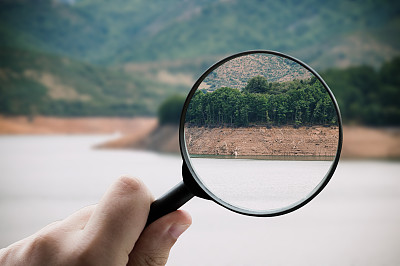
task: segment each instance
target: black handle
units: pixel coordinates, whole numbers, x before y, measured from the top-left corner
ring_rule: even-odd
[[[178,209],[179,208],[192,198],[194,197],[194,194],[188,190],[188,189],[182,181],[165,194],[151,204],[148,219],[146,225],[147,226],[159,218],[165,215]]]

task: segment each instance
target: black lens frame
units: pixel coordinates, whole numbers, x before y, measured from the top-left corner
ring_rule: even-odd
[[[212,66],[206,71],[202,75],[196,82],[189,93],[184,104],[180,119],[179,136],[180,149],[181,155],[192,177],[197,184],[209,197],[212,200],[218,204],[234,212],[250,216],[267,217],[277,216],[289,213],[305,205],[318,195],[325,187],[333,176],[338,164],[342,148],[343,137],[342,120],[337,102],[332,92],[320,75],[309,66],[303,62],[291,56],[279,52],[267,50],[252,50],[235,54],[223,59]],[[252,54],[265,54],[279,56],[293,61],[301,65],[309,71],[322,83],[329,95],[334,105],[338,119],[339,133],[338,146],[335,158],[329,170],[321,182],[308,195],[308,196],[284,208],[266,211],[257,211],[240,208],[226,202],[214,195],[202,182],[191,165],[191,161],[186,146],[184,129],[186,112],[192,98],[199,86],[210,73],[223,64],[233,59]]]

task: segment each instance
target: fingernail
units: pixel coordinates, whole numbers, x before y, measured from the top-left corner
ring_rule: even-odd
[[[169,232],[173,237],[177,239],[183,232],[187,230],[187,228],[191,225],[189,224],[174,224],[170,227]]]

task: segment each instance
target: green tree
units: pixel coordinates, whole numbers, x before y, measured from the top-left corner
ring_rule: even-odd
[[[158,110],[158,114],[159,122],[161,125],[168,124],[179,124],[180,120],[180,115],[184,104],[185,98],[184,96],[180,95],[173,95],[165,100],[160,106]]]
[[[243,88],[243,92],[254,93],[268,93],[270,90],[270,86],[268,82],[267,78],[266,78],[262,76],[258,76],[251,78],[247,83],[247,85]]]
[[[265,125],[271,126],[292,125],[296,127],[304,125],[324,125],[335,124],[337,121],[336,112],[329,96],[323,85],[315,79],[309,79],[302,82],[297,80],[278,83],[274,83],[275,92],[270,94],[241,92],[237,89],[226,87],[219,88],[212,92],[205,92],[199,91],[194,94],[190,103],[186,116],[186,121],[199,126],[232,126]]]

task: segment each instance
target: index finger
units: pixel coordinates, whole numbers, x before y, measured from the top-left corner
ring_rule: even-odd
[[[89,243],[98,247],[102,247],[106,249],[99,252],[105,252],[110,256],[116,254],[127,256],[133,248],[135,243],[139,237],[146,223],[150,207],[152,200],[152,196],[142,182],[135,178],[124,176],[118,179],[107,191],[97,206],[85,227],[84,232],[85,238],[89,240]]]

